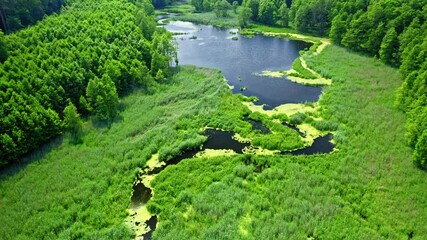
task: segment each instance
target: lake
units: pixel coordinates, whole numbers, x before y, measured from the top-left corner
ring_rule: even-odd
[[[275,78],[257,75],[266,70],[272,71],[289,70],[292,66],[293,61],[299,56],[299,51],[309,48],[312,44],[303,41],[291,40],[257,35],[252,38],[248,38],[236,33],[238,29],[222,29],[217,27],[180,21],[172,21],[163,27],[174,34],[183,33],[174,37],[178,44],[178,57],[180,65],[193,65],[220,69],[230,85],[234,86],[233,93],[241,93],[247,96],[255,96],[259,98],[258,105],[265,104],[265,109],[271,109],[282,104],[289,103],[300,103],[317,101],[322,91],[321,87],[306,86],[290,81],[285,77],[279,78]],[[232,37],[237,37],[239,40],[232,40]]]

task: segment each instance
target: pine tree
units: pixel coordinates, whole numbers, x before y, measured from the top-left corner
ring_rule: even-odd
[[[63,122],[66,130],[73,134],[78,133],[82,128],[82,124],[83,124],[79,114],[77,111],[77,109],[74,104],[70,101],[67,107],[66,106],[63,112],[64,118]]]
[[[117,107],[119,100],[117,92],[114,83],[108,75],[104,74],[101,79],[96,77],[90,80],[87,87],[86,92],[90,109],[95,115],[99,120],[108,120],[114,118],[117,114]]]
[[[412,158],[414,163],[419,167],[423,169],[427,169],[427,129],[424,129],[423,132],[416,145],[415,148]]]
[[[384,62],[393,66],[397,66],[399,63],[398,55],[399,49],[399,43],[396,31],[394,28],[390,28],[387,32],[382,41],[380,49],[380,59]]]
[[[242,28],[243,27],[247,26],[249,21],[252,16],[252,11],[249,7],[243,6],[240,11],[238,17],[239,24]]]

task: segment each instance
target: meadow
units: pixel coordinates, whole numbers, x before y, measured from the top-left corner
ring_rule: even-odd
[[[402,82],[397,71],[374,59],[359,55],[331,44],[321,54],[307,59],[308,65],[333,81],[333,85],[327,88],[321,98],[319,114],[330,122],[338,122],[339,126],[334,136],[338,150],[331,154],[304,156],[275,156],[245,155],[230,157],[197,158],[186,160],[175,166],[168,167],[153,180],[154,196],[149,203],[150,209],[157,214],[160,220],[154,235],[155,239],[267,239],[364,239],[424,239],[427,235],[424,225],[427,219],[427,203],[424,189],[426,173],[416,168],[410,160],[411,150],[405,145],[404,136],[405,115],[394,106],[396,90]],[[258,165],[267,166],[260,171],[256,171]]]
[[[80,143],[76,144],[68,134],[60,137],[24,158],[21,163],[2,170],[0,178],[0,239],[7,239],[120,239],[130,238],[133,234],[124,222],[132,193],[132,186],[139,170],[156,151],[164,154],[166,160],[170,154],[179,154],[181,150],[198,146],[206,139],[201,134],[209,118],[216,113],[222,101],[228,104],[239,103],[238,98],[231,94],[218,70],[198,69],[191,67],[181,67],[179,72],[170,80],[158,85],[149,91],[137,90],[122,99],[119,116],[110,124],[102,123],[88,119],[80,135]]]

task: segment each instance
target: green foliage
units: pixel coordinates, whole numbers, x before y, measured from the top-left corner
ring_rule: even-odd
[[[226,0],[220,0],[216,1],[213,7],[215,13],[217,17],[227,17],[228,15],[228,9],[229,11],[232,7],[230,3]]]
[[[229,11],[227,17],[217,17],[215,13],[213,11],[211,12],[194,13],[178,16],[173,18],[174,20],[189,21],[196,23],[199,23],[212,25],[224,28],[235,28],[239,26],[239,24],[237,16],[233,11]]]
[[[6,44],[4,37],[4,34],[2,30],[0,28],[0,63],[2,63],[7,60],[8,55],[7,51]]]
[[[284,2],[280,7],[278,10],[278,24],[283,27],[288,27],[289,25],[289,9],[286,3]]]
[[[237,14],[237,10],[238,6],[239,5],[237,1],[233,1],[232,4],[233,11],[236,15]]]
[[[241,27],[245,27],[247,26],[249,21],[252,16],[252,11],[249,7],[243,6],[240,10],[238,17],[239,23],[239,24]]]
[[[251,18],[252,20],[256,20],[258,19],[259,9],[260,0],[244,0],[242,4],[242,7],[246,7],[251,9],[251,14],[252,12]]]
[[[408,2],[383,0],[377,1],[364,1],[324,0],[298,1],[294,0],[290,10],[290,17],[297,30],[309,32],[316,31],[320,32],[324,29],[330,28],[329,35],[333,42],[342,45],[353,50],[365,52],[378,57],[385,63],[399,68],[405,80],[398,92],[398,106],[408,113],[407,134],[409,143],[414,147],[421,132],[414,134],[415,130],[420,131],[418,122],[422,122],[422,115],[411,111],[417,108],[415,102],[426,93],[420,83],[424,81],[421,76],[425,70],[426,55],[427,41],[425,37],[427,32],[427,23],[425,17],[427,13],[425,0],[412,0]]]
[[[5,0],[0,2],[0,29],[5,32],[9,33],[30,25],[34,24],[45,16],[59,11],[65,4],[74,1],[54,0],[35,1],[17,0]]]
[[[290,120],[290,124],[295,125],[301,124],[302,123],[306,120],[307,116],[306,114],[302,113],[297,113],[291,116],[289,122]]]
[[[260,0],[259,5],[258,16],[258,20],[262,23],[269,25],[271,25],[275,23],[275,13],[278,9],[277,8],[273,2],[269,0]]]
[[[424,130],[420,137],[419,137],[412,157],[413,161],[419,168],[423,169],[427,169],[427,130]]]
[[[292,20],[294,26],[300,31],[304,32],[317,31],[318,35],[323,35],[328,27],[330,23],[330,19],[328,19],[332,1],[330,0],[312,0],[308,1],[300,0],[293,0],[290,10],[290,16]]]
[[[132,186],[139,168],[143,166],[150,157],[164,146],[185,150],[199,145],[207,138],[198,134],[198,130],[206,125],[212,115],[220,115],[220,107],[225,105],[233,113],[245,109],[230,91],[217,70],[199,69],[192,67],[181,67],[181,71],[172,77],[169,84],[159,85],[157,90],[149,96],[142,91],[135,91],[122,99],[123,106],[122,121],[112,122],[109,128],[97,128],[88,124],[81,138],[82,144],[76,145],[69,141],[55,141],[23,160],[29,164],[0,173],[0,190],[2,198],[0,206],[0,239],[32,238],[41,239],[48,237],[55,239],[66,238],[91,239],[131,239],[132,233],[124,223],[132,191]],[[181,194],[177,193],[177,201],[184,206],[198,199],[194,198],[190,190]],[[0,136],[7,146],[14,147],[9,138],[4,134]],[[163,210],[166,206],[157,204],[149,208]],[[223,170],[231,172],[232,168]],[[236,104],[231,108],[230,103]]]
[[[387,32],[382,41],[380,51],[379,50],[380,59],[386,63],[387,63],[393,66],[397,66],[399,62],[398,56],[397,54],[399,50],[399,43],[397,38],[397,34],[394,28],[390,28]]]
[[[338,128],[338,124],[330,121],[325,120],[321,120],[319,121],[315,121],[311,122],[311,125],[315,127],[317,129],[321,131],[336,131]]]
[[[293,62],[292,69],[293,69],[297,72],[293,73],[292,73],[289,75],[299,77],[307,79],[314,79],[318,77],[315,75],[310,71],[302,66],[301,60],[302,59],[298,58]]]
[[[82,130],[82,125],[83,123],[78,112],[77,113],[77,109],[71,101],[67,107],[66,106],[63,112],[64,120],[63,119],[65,129],[68,131],[70,131],[72,133],[77,133]]]
[[[169,62],[176,51],[170,42],[171,35],[161,30],[156,30],[155,18],[150,14],[154,13],[151,3],[144,1],[132,1],[144,10],[127,1],[87,1],[73,0],[60,14],[46,17],[39,24],[6,36],[0,35],[0,41],[6,45],[0,44],[0,53],[1,61],[6,60],[0,66],[0,96],[2,104],[0,111],[0,135],[5,136],[0,139],[0,147],[7,146],[8,151],[1,151],[0,157],[4,162],[14,161],[49,139],[61,133],[63,125],[60,120],[69,99],[83,115],[91,108],[100,119],[107,119],[116,116],[117,94],[123,94],[137,87],[151,88],[154,83],[153,79],[161,69],[164,76],[168,75]],[[92,85],[89,96],[85,96],[89,81]],[[7,47],[7,59],[2,51]],[[7,5],[11,9],[21,5]]]
[[[86,90],[86,94],[90,109],[95,115],[99,120],[108,120],[114,118],[117,114],[117,107],[119,100],[114,83],[109,76],[110,75],[104,74],[101,79],[96,77],[93,79],[89,80]]]

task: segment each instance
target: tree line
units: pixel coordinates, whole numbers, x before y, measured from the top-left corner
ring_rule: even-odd
[[[59,11],[63,5],[64,7],[66,0],[2,0],[0,3],[0,27],[3,32],[7,33],[15,31],[29,25],[33,25],[37,21],[42,19],[45,15],[49,15],[55,12],[59,12]]]
[[[0,111],[0,165],[16,161],[19,157],[37,147],[44,142],[68,129],[78,129],[79,121],[75,119],[81,114],[93,114],[97,120],[107,120],[116,117],[119,95],[137,87],[147,88],[168,75],[169,63],[175,50],[171,42],[171,35],[163,29],[157,28],[153,5],[147,0],[85,1],[75,0],[65,7],[60,14],[47,17],[36,25],[9,35],[0,34],[0,100],[2,104]]]
[[[355,1],[331,0],[294,0],[289,12],[289,16],[294,26],[299,30],[305,32],[315,32],[329,36],[333,42],[359,52],[364,52],[377,57],[387,64],[398,67],[402,76],[405,80],[398,92],[398,106],[407,113],[406,134],[409,145],[414,148],[413,159],[414,163],[423,169],[427,169],[427,63],[427,0],[412,0],[408,1],[394,0],[365,1],[361,0]]]

